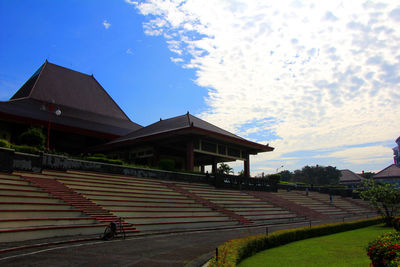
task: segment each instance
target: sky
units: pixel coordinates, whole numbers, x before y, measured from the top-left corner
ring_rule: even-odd
[[[365,171],[378,171],[393,163],[393,148],[400,133],[399,103],[400,99],[400,3],[396,1],[311,1],[227,0],[146,0],[142,1],[124,0],[65,0],[61,1],[41,0],[0,0],[0,101],[7,101],[45,61],[88,74],[92,74],[132,120],[144,126],[163,119],[184,114],[188,111],[192,114],[247,139],[274,147],[275,151],[250,157],[252,175],[299,169],[306,165],[329,165],[358,172]],[[243,168],[242,162],[230,163],[237,172]]]

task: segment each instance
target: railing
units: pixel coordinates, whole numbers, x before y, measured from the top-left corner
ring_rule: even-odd
[[[248,178],[240,176],[229,175],[223,174],[216,174],[211,177],[211,175],[208,179],[209,183],[213,185],[218,188],[227,188],[241,190],[267,191],[272,191],[277,192],[277,184],[272,181],[266,178]]]

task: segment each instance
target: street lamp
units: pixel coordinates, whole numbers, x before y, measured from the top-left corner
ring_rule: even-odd
[[[47,103],[42,105],[41,110],[44,110],[48,112],[48,120],[47,135],[46,146],[46,150],[49,151],[50,142],[50,138],[51,120],[51,114],[54,113],[57,117],[60,116],[61,116],[61,111],[55,104],[54,106],[54,101],[53,99],[52,103]]]
[[[276,173],[278,173],[279,169],[283,168],[284,166],[283,165],[281,166],[276,169]]]

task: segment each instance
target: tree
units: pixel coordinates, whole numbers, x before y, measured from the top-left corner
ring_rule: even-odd
[[[287,170],[284,170],[279,173],[281,177],[282,182],[283,181],[285,181],[289,182],[292,178],[293,176],[291,172]]]
[[[234,173],[233,168],[231,168],[228,164],[222,163],[220,163],[219,168],[218,166],[217,172],[221,174],[232,174]]]
[[[325,167],[317,165],[315,166],[305,166],[300,170],[295,170],[291,179],[291,181],[296,182],[302,182],[310,184],[319,185],[327,185],[338,184],[339,180],[340,180],[341,172],[334,167],[330,166]]]
[[[392,225],[392,221],[394,217],[400,210],[400,190],[396,189],[394,185],[386,183],[375,183],[374,179],[364,180],[364,190],[360,193],[360,197],[365,200],[368,200],[370,204],[384,219],[387,225],[390,226]]]
[[[376,173],[372,172],[363,172],[360,174],[358,174],[364,178],[369,179],[373,177]]]

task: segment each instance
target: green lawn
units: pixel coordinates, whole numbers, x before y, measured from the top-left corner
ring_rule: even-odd
[[[305,266],[364,266],[368,267],[370,262],[365,249],[369,241],[373,240],[379,235],[388,232],[394,231],[394,229],[385,227],[382,225],[378,225],[330,235],[321,237],[313,238],[295,242],[282,246],[266,250],[246,259],[240,263],[239,267],[275,266],[288,266],[292,267]]]

